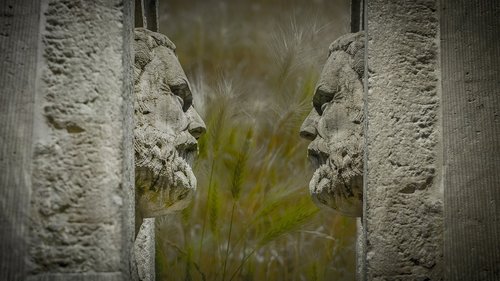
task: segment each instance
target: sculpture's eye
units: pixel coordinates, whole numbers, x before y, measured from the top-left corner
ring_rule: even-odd
[[[343,95],[343,91],[337,91],[333,98],[333,99],[335,102],[339,102],[339,101],[343,100],[344,96]]]
[[[324,103],[321,107],[321,112],[324,113],[329,103]]]
[[[176,97],[179,102],[181,106],[182,109],[184,106],[184,101],[181,97],[176,95],[175,97]]]
[[[182,103],[181,101],[183,111],[186,112],[191,105],[192,103],[192,95],[188,85],[187,80],[182,83],[175,85],[170,85],[170,92],[179,97],[182,99]]]

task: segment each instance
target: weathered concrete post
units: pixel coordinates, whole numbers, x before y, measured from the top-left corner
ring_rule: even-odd
[[[132,1],[107,0],[81,1],[46,0],[42,1],[2,1],[1,8],[2,23],[1,76],[2,99],[1,106],[1,192],[1,263],[0,280],[131,280],[130,256],[134,234],[133,135],[133,90],[131,41],[132,29]]]
[[[443,192],[441,168],[442,164],[440,94],[438,0],[413,0],[395,1],[369,0],[367,4],[367,63],[369,71],[365,96],[367,123],[365,137],[367,160],[365,164],[364,214],[365,248],[365,280],[442,280],[443,269]]]

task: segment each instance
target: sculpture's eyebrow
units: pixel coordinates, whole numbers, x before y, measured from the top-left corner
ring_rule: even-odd
[[[313,97],[313,107],[315,108],[319,115],[322,115],[323,111],[322,110],[322,105],[329,102],[334,98],[337,91],[335,91],[331,89],[327,89],[321,85],[319,86],[318,86]]]

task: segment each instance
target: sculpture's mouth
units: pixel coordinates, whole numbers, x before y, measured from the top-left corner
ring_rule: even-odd
[[[353,176],[346,180],[341,177],[330,162],[322,165],[315,172],[309,184],[310,193],[314,202],[318,205],[328,207],[345,216],[354,217],[359,217],[362,213],[362,176],[357,175]]]
[[[326,164],[327,161],[329,157],[329,154],[315,147],[310,146],[308,149],[308,158],[314,170],[317,170],[321,165]]]
[[[321,206],[326,206],[336,211],[345,216],[356,217],[360,216],[362,212],[362,175],[360,174],[358,164],[353,164],[353,161],[357,160],[359,154],[355,153],[354,149],[350,149],[343,147],[331,147],[333,152],[330,154],[325,142],[322,138],[317,138],[308,146],[308,157],[315,170],[310,182],[309,187],[310,193],[314,201]],[[342,151],[350,151],[344,153]]]
[[[196,179],[192,170],[191,166],[197,154],[197,146],[196,142],[185,142],[177,146],[168,153],[164,153],[155,161],[150,162],[141,167],[136,167],[136,177],[137,203],[143,217],[156,217],[172,213],[183,209],[187,207],[196,189]]]
[[[198,151],[197,152],[198,147],[196,142],[187,142],[177,145],[176,148],[178,155],[191,167],[192,167]]]

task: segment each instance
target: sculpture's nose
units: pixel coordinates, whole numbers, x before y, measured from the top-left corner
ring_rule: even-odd
[[[315,139],[318,133],[316,127],[317,129],[317,122],[319,118],[317,111],[313,108],[309,114],[304,121],[300,128],[300,136],[311,141]]]
[[[203,135],[206,131],[206,127],[204,122],[192,105],[188,110],[187,113],[189,117],[190,122],[188,126],[188,130],[191,135],[197,139]]]

